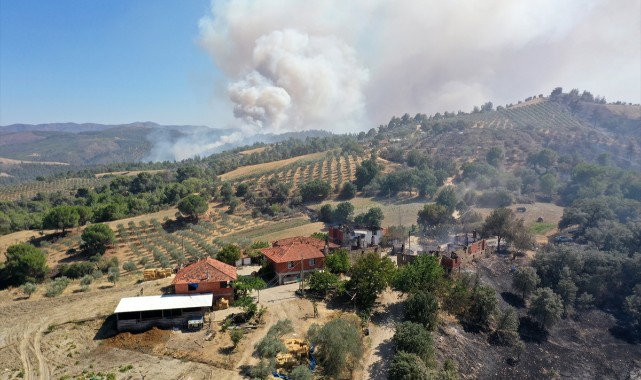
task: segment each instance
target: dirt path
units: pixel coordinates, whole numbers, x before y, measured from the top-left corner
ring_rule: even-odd
[[[363,380],[372,379],[387,379],[387,372],[389,361],[393,356],[394,351],[392,340],[395,329],[395,322],[401,320],[402,312],[402,301],[399,297],[400,293],[391,290],[387,290],[380,296],[380,305],[374,310],[369,328],[370,332],[369,338],[370,346],[364,357],[364,369],[361,377]]]

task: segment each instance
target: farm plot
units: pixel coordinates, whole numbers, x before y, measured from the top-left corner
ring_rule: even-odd
[[[38,181],[4,186],[0,186],[0,201],[12,201],[17,200],[23,197],[31,198],[39,193],[49,193],[59,191],[74,192],[80,187],[93,188],[108,183],[109,179],[89,178],[70,178],[68,179],[56,180],[51,182],[45,181]]]

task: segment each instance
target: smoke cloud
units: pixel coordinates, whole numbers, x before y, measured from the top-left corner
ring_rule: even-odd
[[[641,98],[641,73],[638,67],[641,57],[641,1],[623,3],[612,0],[525,1],[491,0],[481,2],[405,0],[391,1],[367,0],[304,2],[297,0],[216,0],[211,3],[212,13],[200,21],[201,43],[229,81],[228,96],[233,105],[234,115],[245,122],[273,131],[324,128],[335,131],[364,130],[395,115],[420,112],[430,113],[471,108],[486,101],[503,104],[541,93],[547,94],[556,86],[585,89],[608,98],[638,102]]]
[[[501,0],[470,1],[464,0],[349,0],[302,1],[298,0],[212,0],[210,13],[199,21],[199,43],[211,56],[223,83],[211,83],[217,92],[216,105],[225,107],[236,119],[224,127],[236,128],[236,132],[217,136],[215,140],[186,138],[177,150],[189,154],[202,153],[257,134],[319,129],[341,133],[367,130],[387,121],[394,115],[469,110],[489,100],[496,105],[511,103],[529,96],[548,93],[555,87],[586,89],[611,101],[641,102],[641,1],[589,0],[553,0],[523,1]]]

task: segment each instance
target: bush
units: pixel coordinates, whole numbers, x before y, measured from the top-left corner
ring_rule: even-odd
[[[76,279],[92,273],[95,270],[96,266],[94,263],[88,262],[78,262],[70,264],[64,264],[60,266],[60,273],[64,276],[72,279]]]
[[[347,183],[344,183],[340,192],[339,197],[342,199],[351,199],[355,197],[357,190],[355,185],[350,182],[345,182]]]
[[[33,293],[37,290],[37,286],[33,283],[29,282],[27,282],[20,287],[21,290],[29,299]]]
[[[137,267],[134,262],[130,260],[130,261],[125,262],[123,265],[123,270],[131,272],[137,270]]]
[[[230,337],[232,341],[234,349],[235,348],[236,348],[238,344],[242,339],[244,335],[244,333],[242,329],[234,329],[230,331]]]
[[[408,353],[412,353],[418,355],[421,359],[427,363],[433,356],[434,352],[433,344],[431,334],[422,325],[411,322],[404,322],[396,325],[396,331],[392,339],[394,343],[396,351],[404,351]]]
[[[405,319],[409,321],[419,323],[429,330],[433,331],[436,328],[438,319],[438,312],[439,308],[437,299],[432,293],[424,292],[418,292],[408,298],[405,302]]]
[[[46,290],[45,295],[47,297],[55,297],[63,293],[63,292],[69,284],[70,280],[63,276],[56,279],[50,283]]]
[[[86,275],[81,278],[80,283],[81,285],[86,286],[90,285],[93,281],[94,277],[91,275]]]
[[[290,372],[289,377],[290,380],[312,380],[313,378],[312,372],[310,370],[307,365],[299,365]]]
[[[324,199],[328,197],[331,191],[331,184],[322,180],[316,179],[301,185],[300,191],[302,198],[303,202],[315,201],[319,201]]]

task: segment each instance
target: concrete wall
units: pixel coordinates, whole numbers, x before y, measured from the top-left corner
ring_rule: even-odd
[[[233,289],[230,282],[227,288],[221,288],[221,283],[217,281],[215,282],[200,282],[198,288],[198,289],[192,291],[188,290],[188,284],[175,284],[175,294],[192,294],[209,293],[213,293],[214,297],[214,300],[223,296],[233,298]]]

